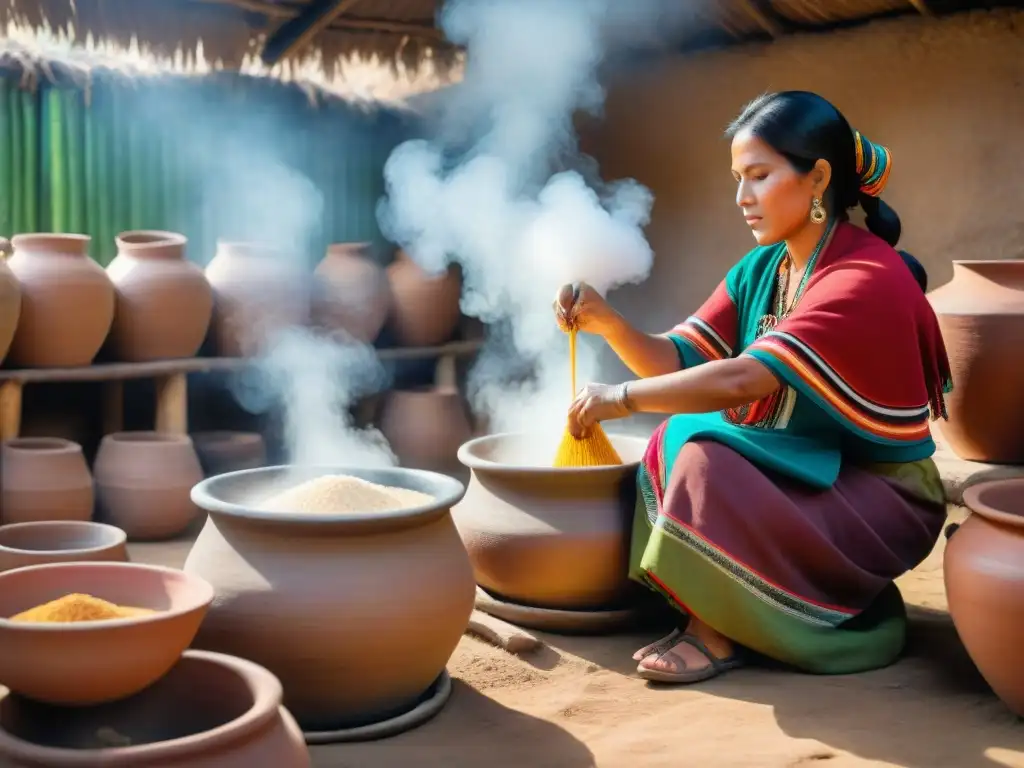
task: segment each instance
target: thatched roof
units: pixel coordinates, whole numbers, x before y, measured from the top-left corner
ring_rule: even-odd
[[[443,0],[0,0],[0,23],[12,21],[23,29],[48,29],[81,44],[85,39],[123,46],[136,44],[148,54],[229,69],[261,69],[270,73],[314,68],[329,75],[354,57],[389,63],[408,72],[425,67],[444,74],[460,61],[459,53],[446,41],[434,22]],[[981,3],[964,0],[666,0],[666,2],[693,3],[698,19],[682,31],[676,47],[680,50],[783,35],[791,32],[830,27],[887,15],[936,13],[1002,3]]]

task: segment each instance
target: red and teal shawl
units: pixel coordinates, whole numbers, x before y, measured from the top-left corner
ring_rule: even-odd
[[[949,366],[937,320],[926,298],[897,252],[881,239],[849,223],[838,224],[833,239],[820,258],[796,308],[765,335],[758,337],[759,318],[772,311],[777,275],[786,252],[784,243],[755,249],[734,266],[703,307],[669,333],[685,367],[746,354],[770,368],[784,386],[764,400],[719,414],[680,415],[670,418],[664,433],[664,458],[669,463],[686,441],[699,438],[714,439],[729,445],[757,464],[824,488],[835,482],[843,456],[870,462],[910,462],[930,457],[935,449],[929,427],[929,416],[945,416],[943,395],[951,389]]]

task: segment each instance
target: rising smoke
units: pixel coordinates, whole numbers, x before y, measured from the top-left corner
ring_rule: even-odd
[[[603,294],[616,287],[646,279],[654,258],[644,234],[653,201],[651,192],[633,179],[603,184],[593,171],[597,164],[580,153],[573,122],[579,113],[600,114],[605,96],[599,79],[617,55],[638,47],[649,47],[692,15],[692,5],[678,0],[448,0],[439,19],[448,39],[467,48],[465,80],[439,97],[437,130],[431,138],[409,141],[396,148],[385,165],[386,196],[377,213],[385,235],[402,246],[427,271],[438,272],[451,262],[461,265],[464,277],[462,310],[499,330],[471,373],[473,408],[487,415],[495,431],[561,430],[570,393],[566,340],[554,324],[550,304],[560,285],[585,280]],[[582,344],[578,364],[581,381],[591,379],[597,366],[594,345]],[[524,361],[533,374],[523,379]]]

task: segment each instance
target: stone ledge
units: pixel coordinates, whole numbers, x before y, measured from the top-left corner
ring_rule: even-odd
[[[934,458],[942,480],[948,504],[963,505],[963,493],[966,488],[979,483],[992,480],[1024,477],[1024,465],[1007,465],[989,464],[961,459],[948,447],[937,429],[933,429],[933,435],[937,448]]]

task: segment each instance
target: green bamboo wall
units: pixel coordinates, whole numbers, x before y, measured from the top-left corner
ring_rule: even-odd
[[[361,110],[337,98],[313,105],[300,88],[267,80],[235,76],[131,78],[103,73],[92,76],[88,89],[72,84],[46,85],[26,91],[14,77],[0,77],[0,236],[36,231],[85,233],[92,236],[91,255],[104,266],[114,257],[114,235],[128,229],[169,229],[189,236],[189,258],[203,265],[212,258],[217,238],[246,236],[224,230],[225,211],[236,213],[229,187],[218,200],[217,190],[224,187],[225,167],[235,163],[236,171],[273,164],[305,176],[318,191],[324,206],[301,246],[305,259],[316,262],[329,242],[380,239],[374,208],[383,191],[382,167],[391,149],[409,134],[411,124],[397,112],[384,109]],[[202,158],[216,158],[236,153],[216,167],[207,167]],[[268,219],[266,204],[252,217]]]

